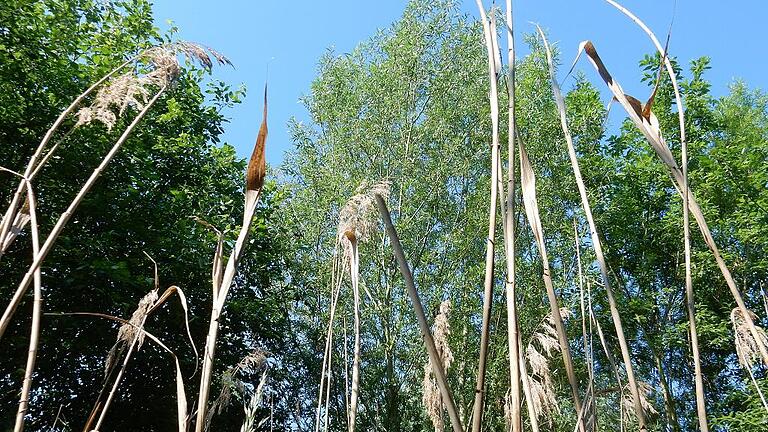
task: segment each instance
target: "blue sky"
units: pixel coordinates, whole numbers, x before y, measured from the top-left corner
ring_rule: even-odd
[[[398,19],[407,4],[407,0],[295,0],[291,1],[239,0],[154,0],[156,24],[166,30],[169,18],[180,30],[180,38],[206,44],[227,55],[235,65],[234,69],[218,68],[214,76],[236,86],[244,82],[249,92],[244,103],[225,113],[230,119],[223,140],[233,145],[242,157],[250,155],[261,115],[261,94],[269,62],[270,111],[267,159],[270,164],[278,165],[291,145],[287,124],[291,117],[306,121],[308,115],[298,99],[309,91],[319,57],[331,47],[338,53],[346,52]],[[712,58],[712,67],[707,76],[712,83],[714,95],[724,95],[733,79],[742,79],[754,88],[768,89],[768,49],[765,20],[768,15],[768,3],[763,0],[742,0],[738,2],[715,0],[626,0],[622,3],[647,23],[663,41],[675,12],[669,51],[686,65],[691,59],[706,55]],[[514,0],[516,32],[534,32],[533,22],[539,23],[561,50],[563,62],[569,64],[582,40],[592,40],[612,73],[628,93],[640,96],[648,92],[640,81],[641,73],[637,65],[642,56],[654,50],[649,40],[636,26],[603,0]],[[601,84],[585,59],[576,68],[583,70],[593,82]],[[477,16],[475,0],[462,0],[464,12]]]

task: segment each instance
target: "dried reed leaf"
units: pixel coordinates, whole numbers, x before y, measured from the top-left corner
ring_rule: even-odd
[[[195,364],[197,369],[199,355],[196,346],[192,337],[189,325],[189,310],[186,297],[182,289],[177,286],[171,286],[165,290],[163,294],[157,299],[148,314],[150,314],[159,307],[169,298],[174,294],[178,294],[179,301],[184,311],[185,325],[188,338],[195,354]]]
[[[179,432],[186,432],[187,426],[187,405],[184,382],[179,361],[175,353],[169,348],[157,337],[140,327],[136,326],[130,321],[117,317],[101,313],[81,312],[74,312],[66,313],[60,312],[58,313],[49,313],[44,315],[69,316],[90,316],[115,321],[122,324],[121,328],[128,326],[133,327],[132,333],[139,334],[142,339],[148,338],[154,342],[173,357],[176,369],[176,382],[177,410],[178,428]]]
[[[678,193],[688,203],[690,212],[694,217],[705,241],[712,253],[735,301],[742,312],[747,326],[755,339],[759,339],[759,332],[750,315],[739,290],[731,273],[721,255],[709,228],[703,213],[692,191],[686,188],[687,182],[685,175],[676,163],[672,154],[661,134],[658,119],[651,111],[648,118],[643,117],[642,109],[638,110],[638,103],[636,99],[624,94],[623,89],[611,76],[598,54],[592,42],[585,41],[580,44],[576,59],[578,60],[582,52],[586,53],[589,59],[613,94],[616,99],[625,109],[630,118],[646,139],[669,170]],[[759,347],[761,356],[764,362],[768,365],[768,348],[761,345]]]
[[[246,180],[246,191],[257,191],[262,188],[266,172],[265,145],[268,131],[267,122],[267,115],[268,111],[267,104],[267,86],[265,83],[264,95],[263,119],[259,130],[255,146],[249,161]]]
[[[521,169],[521,186],[524,204],[524,209],[535,238],[537,244],[540,250],[545,250],[542,225],[540,220],[536,194],[536,181],[534,173],[524,145],[519,141],[519,146]]]
[[[217,235],[217,241],[212,266],[212,278],[213,298],[216,299],[222,282],[224,268],[223,255],[223,233],[210,223],[196,216],[193,217],[195,221],[211,229]]]

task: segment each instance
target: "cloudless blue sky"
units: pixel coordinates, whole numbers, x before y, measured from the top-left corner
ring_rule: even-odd
[[[246,157],[250,154],[261,117],[261,95],[269,62],[269,134],[267,156],[269,164],[278,165],[291,145],[287,124],[291,117],[306,121],[308,116],[298,98],[309,93],[310,84],[316,74],[318,58],[331,47],[339,54],[351,51],[356,45],[397,20],[407,4],[407,0],[295,0],[291,1],[241,0],[154,0],[156,24],[164,31],[170,18],[180,30],[179,37],[211,46],[231,59],[236,68],[219,68],[214,71],[216,77],[236,86],[244,82],[249,93],[244,103],[225,113],[231,120],[222,139],[235,146],[240,156]],[[764,0],[743,0],[736,2],[716,0],[626,0],[622,3],[645,21],[663,41],[675,12],[669,51],[685,65],[692,59],[705,55],[712,58],[712,68],[706,76],[712,82],[714,95],[724,95],[735,78],[743,79],[750,87],[768,90],[768,48],[765,22],[768,17],[768,3]],[[654,52],[650,41],[639,28],[603,0],[514,0],[515,33],[536,31],[532,22],[539,23],[561,50],[563,63],[570,64],[581,40],[589,39],[593,41],[608,68],[628,93],[643,96],[647,94],[637,63],[644,54]],[[602,88],[602,84],[585,59],[576,68],[585,71],[588,77]],[[476,1],[462,0],[461,7],[464,12],[477,16]]]

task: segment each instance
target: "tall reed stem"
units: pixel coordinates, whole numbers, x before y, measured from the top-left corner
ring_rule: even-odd
[[[511,426],[512,432],[522,432],[520,373],[518,334],[519,330],[516,301],[515,235],[515,192],[516,188],[515,175],[515,137],[516,133],[515,100],[515,46],[513,26],[512,0],[506,0],[506,14],[508,54],[508,162],[507,170],[508,188],[506,199],[506,214],[503,220],[507,228],[504,233],[507,277],[505,282],[507,306],[507,321],[509,358],[510,366],[510,382]]]
[[[41,314],[42,314],[41,270],[39,268],[34,271],[34,298],[28,355],[23,384],[14,428],[14,432],[22,432],[24,427],[25,418],[29,404],[29,398],[32,385],[39,342]],[[39,235],[39,228],[37,220],[36,205],[36,201],[31,184],[26,178],[21,180],[26,187],[28,200],[33,251],[33,256],[39,253],[40,248]]]
[[[257,137],[256,143],[248,165],[246,176],[246,186],[243,219],[240,231],[234,247],[229,257],[220,282],[213,280],[213,293],[211,314],[205,348],[198,400],[198,408],[195,428],[196,432],[203,432],[205,428],[205,420],[208,408],[208,400],[212,376],[214,356],[221,314],[229,291],[232,285],[249,233],[250,229],[261,194],[266,173],[265,148],[268,131],[267,124],[267,86],[265,85],[264,94],[263,119]]]
[[[354,432],[359,394],[360,358],[360,304],[359,281],[359,253],[357,239],[350,239],[352,249],[350,270],[352,289],[353,287],[354,307],[354,344],[350,402],[349,407],[349,413],[348,432]]]
[[[449,416],[451,423],[454,432],[463,432],[461,422],[445,373],[444,369],[427,321],[420,298],[416,289],[412,274],[396,231],[393,225],[389,211],[381,195],[376,194],[375,199],[377,208],[384,223],[386,231],[393,249],[399,268],[404,280],[408,294],[411,300],[418,323],[442,399]]]
[[[613,322],[618,339],[630,387],[635,412],[638,422],[639,431],[646,431],[645,418],[638,388],[622,323],[607,271],[607,266],[586,190],[572,138],[568,124],[564,99],[560,90],[554,68],[554,64],[549,44],[543,31],[537,27],[539,33],[543,40],[549,68],[551,84],[560,119],[562,129],[566,140],[569,157],[579,192],[582,205],[590,230],[592,244],[600,270],[603,283],[605,287]]]
[[[492,14],[490,25],[486,16],[481,0],[476,0],[480,12],[487,51],[490,88],[489,98],[490,104],[492,128],[491,161],[491,184],[488,229],[486,245],[483,305],[480,347],[472,422],[472,432],[480,432],[484,408],[485,382],[493,294],[494,272],[496,219],[498,195],[499,153],[499,107],[498,102],[496,48],[495,41],[495,21]]]

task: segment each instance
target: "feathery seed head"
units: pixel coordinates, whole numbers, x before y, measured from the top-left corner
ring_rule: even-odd
[[[385,198],[389,196],[390,182],[385,180],[373,184],[369,186],[367,182],[364,182],[357,188],[353,197],[349,199],[340,212],[337,234],[338,241],[345,245],[345,251],[352,242],[365,241],[375,225],[375,195],[380,195]]]
[[[653,388],[648,383],[641,381],[637,381],[638,392],[642,409],[646,417],[657,414],[658,412],[650,402],[649,399],[653,392]],[[625,407],[624,412],[628,415],[634,415],[634,404],[629,385],[629,382],[624,386],[624,390],[622,393],[622,403]]]
[[[429,358],[424,367],[423,394],[422,401],[429,417],[432,422],[436,432],[443,431],[444,427],[443,410],[443,404]],[[434,342],[444,370],[447,372],[454,358],[451,350],[448,344],[448,337],[450,333],[450,324],[448,318],[451,308],[451,304],[450,300],[446,300],[440,303],[439,313],[435,319],[433,333]]]
[[[144,63],[151,69],[141,76],[133,71],[120,75],[113,79],[99,90],[91,106],[82,108],[77,112],[78,120],[75,127],[89,124],[95,121],[101,122],[110,130],[115,126],[118,117],[122,115],[129,106],[140,110],[144,107],[151,93],[149,86],[166,87],[177,79],[181,72],[181,67],[177,58],[178,54],[183,54],[188,59],[209,69],[214,65],[208,53],[214,57],[219,64],[231,64],[228,59],[212,49],[196,44],[184,41],[152,47],[142,52],[138,57],[137,63]]]
[[[738,308],[734,308],[730,315],[731,321],[734,329],[735,343],[738,358],[741,365],[746,368],[751,368],[761,361],[760,346],[768,347],[768,337],[765,330],[761,327],[756,325],[757,332],[759,336],[759,340],[755,340],[743,315],[742,311]],[[756,316],[749,310],[750,317],[755,321]]]
[[[118,342],[121,341],[129,342],[136,338],[137,341],[137,349],[143,344],[144,338],[144,333],[140,331],[143,327],[145,321],[148,314],[158,299],[158,291],[154,288],[141,299],[129,322],[131,324],[124,324],[120,327],[117,338]]]

